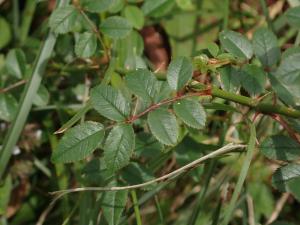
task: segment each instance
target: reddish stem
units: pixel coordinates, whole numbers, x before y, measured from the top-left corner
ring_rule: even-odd
[[[126,123],[132,123],[136,120],[148,113],[164,105],[172,103],[180,100],[186,98],[196,96],[210,96],[211,94],[211,90],[210,88],[198,92],[192,93],[185,95],[176,95],[175,97],[168,99],[166,99],[158,103],[156,103],[150,106],[142,112],[136,115],[134,115],[127,120]]]
[[[279,122],[292,138],[295,139],[299,144],[300,142],[300,141],[295,133],[295,132],[292,128],[291,129],[287,123],[280,115],[276,114],[272,114],[271,116],[275,121]]]

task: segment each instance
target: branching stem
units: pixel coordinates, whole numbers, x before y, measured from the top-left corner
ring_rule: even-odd
[[[142,112],[136,115],[134,115],[126,121],[128,122],[126,123],[131,123],[143,116],[152,111],[164,105],[176,102],[185,98],[187,98],[195,96],[210,96],[211,94],[211,89],[209,88],[205,89],[198,92],[192,93],[185,95],[180,95],[173,98],[167,99],[164,100],[158,103],[156,103],[152,105]]]

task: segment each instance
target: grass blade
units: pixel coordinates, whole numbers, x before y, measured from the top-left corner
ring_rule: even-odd
[[[25,8],[23,12],[22,19],[22,21],[20,29],[20,40],[21,44],[24,44],[28,36],[28,35],[32,21],[35,11],[37,3],[37,1],[35,0],[27,0],[26,3]]]
[[[137,195],[135,190],[133,190],[129,193],[131,193],[133,203],[134,209],[136,220],[137,225],[142,225],[141,215],[140,213],[139,206],[137,198]]]
[[[2,150],[0,153],[0,178],[1,180],[7,165],[12,153],[12,151],[16,144],[18,140],[23,128],[26,121],[31,108],[33,99],[36,94],[39,87],[45,70],[49,59],[52,53],[57,37],[51,32],[49,32],[43,44],[40,49],[39,54],[38,54],[29,80],[26,85],[23,93],[18,107],[18,111],[15,118],[10,127],[4,141]],[[62,0],[58,4],[58,8],[68,3],[70,0]]]
[[[159,200],[157,195],[154,196],[155,204],[157,211],[160,222],[161,225],[164,225],[165,223],[162,210],[160,204]]]
[[[234,210],[244,182],[246,178],[250,165],[254,151],[255,148],[256,134],[255,126],[252,123],[250,126],[250,137],[249,142],[247,148],[247,154],[240,173],[234,192],[228,207],[225,211],[224,218],[222,225],[228,225],[229,223]]]

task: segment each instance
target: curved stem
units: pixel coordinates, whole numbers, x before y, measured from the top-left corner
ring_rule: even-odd
[[[196,167],[201,163],[202,163],[207,160],[213,158],[232,152],[236,151],[236,149],[245,148],[246,146],[247,145],[235,144],[231,143],[227,145],[208,154],[172,172],[155,179],[148,181],[144,183],[128,186],[116,187],[86,187],[70,189],[53,192],[51,194],[57,195],[55,194],[57,194],[61,197],[65,195],[66,194],[78,192],[89,191],[114,191],[129,190],[141,188],[154,184],[158,182],[163,181],[164,182],[176,177],[181,174],[187,171]]]

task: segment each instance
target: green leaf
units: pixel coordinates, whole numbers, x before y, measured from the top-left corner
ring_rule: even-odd
[[[157,81],[157,92],[154,98],[155,100],[155,102],[159,102],[167,98],[169,98],[172,92],[172,91],[167,81]]]
[[[195,5],[194,5],[192,0],[176,0],[176,2],[178,6],[179,7],[184,10],[191,10],[195,9]]]
[[[207,48],[209,52],[213,57],[217,57],[220,50],[218,45],[216,43],[212,42],[211,42],[207,44]]]
[[[124,121],[126,118],[130,113],[130,102],[128,102],[122,94],[117,90],[109,86],[103,84],[96,87],[91,90],[91,101],[94,108],[103,116],[115,121]]]
[[[287,191],[287,185],[286,187],[287,182],[293,179],[298,178],[300,177],[300,165],[298,164],[292,163],[285,166],[278,168],[274,174],[273,173],[272,181],[272,185],[279,190],[284,192]]]
[[[128,88],[128,87],[125,82],[125,81],[122,77],[122,76],[115,72],[114,71],[111,75],[111,86],[120,91],[122,94],[126,99],[131,99],[132,95],[131,97],[132,94]]]
[[[270,137],[269,137],[261,144],[260,149],[263,154],[267,157],[271,159],[280,160],[296,160],[300,158],[300,144],[298,143],[294,140],[286,136],[280,135],[275,135]]]
[[[280,90],[279,88],[287,89],[289,94],[290,94],[290,98],[287,100],[293,99],[294,103],[293,105],[297,105],[300,104],[300,90],[299,86],[300,82],[300,63],[299,65],[300,57],[300,48],[291,48],[283,54],[283,58],[281,63],[274,75],[275,78],[276,76],[277,81],[280,85],[276,88],[274,89],[279,92],[278,93],[279,97],[285,102],[286,102],[285,97],[285,92]],[[286,103],[290,104],[290,101]]]
[[[9,122],[13,120],[17,111],[18,104],[16,100],[12,95],[8,94],[1,94],[0,92],[0,119],[4,120],[5,121]]]
[[[179,134],[178,133],[178,127],[177,122],[175,116],[166,109],[164,108],[159,108],[154,111],[150,112],[148,116],[148,124],[152,133],[156,138],[158,140],[163,144],[171,146],[176,145]]]
[[[114,39],[121,39],[126,37],[131,32],[132,28],[132,26],[128,20],[122,17],[118,16],[111,16],[113,17],[109,17],[101,23],[100,28],[101,31],[105,34]]]
[[[204,128],[206,119],[206,114],[204,109],[200,103],[196,100],[191,99],[187,100],[188,99],[183,99],[173,104],[173,106],[175,113],[183,122],[189,126],[198,129]]]
[[[273,32],[266,28],[261,28],[257,30],[256,30],[253,36],[253,47],[254,53],[258,58],[264,66],[268,66],[270,67],[277,63],[279,61],[280,57],[280,49],[278,45],[278,41],[277,38]]]
[[[158,141],[154,136],[149,133],[147,133],[141,132],[137,134],[136,141],[135,155],[138,157],[143,157],[149,159],[155,158],[157,156],[161,153],[163,148],[164,148],[163,144]]]
[[[86,10],[90,12],[100,13],[105,11],[109,9],[116,1],[117,0],[81,0],[81,6]]]
[[[266,76],[265,72],[259,67],[255,65],[248,64],[248,65],[243,66],[241,73],[241,78],[240,78],[243,88],[251,95],[255,95],[260,94],[265,91]]]
[[[129,164],[130,158],[132,155],[133,151],[135,147],[135,136],[134,131],[131,125],[119,125],[115,127],[114,127],[111,132],[110,132],[104,145],[104,157],[107,168],[112,171],[115,172],[120,169]]]
[[[139,62],[141,58],[137,56],[142,56],[144,52],[144,41],[140,34],[137,32],[133,30],[126,38],[117,40],[116,43],[116,48],[117,62],[118,66],[123,67],[130,71],[133,71],[139,68],[147,68],[147,67],[144,62]],[[145,65],[140,65],[143,64]]]
[[[50,97],[50,95],[47,89],[44,85],[41,85],[38,90],[36,95],[35,96],[33,100],[33,103],[37,106],[46,106],[48,104]]]
[[[226,66],[218,69],[219,74],[220,72],[220,77],[221,85],[222,89],[227,90],[225,91],[235,92],[238,90],[239,90],[241,83],[240,81],[241,71],[231,66]]]
[[[298,200],[299,203],[300,201],[300,177],[293,179],[287,182],[287,186],[288,192],[292,193],[294,197]]]
[[[81,160],[85,158],[95,150],[101,143],[104,137],[104,128],[102,124],[94,122],[89,121],[74,127],[67,131],[59,143],[56,150],[52,153],[52,161],[55,163],[66,163],[73,162]]]
[[[168,68],[167,75],[167,80],[170,86],[173,90],[177,90],[177,91],[183,88],[186,84],[188,82],[191,80],[193,72],[193,66],[191,61],[186,57],[179,57],[173,60],[172,60]]]
[[[1,32],[0,39],[0,50],[6,46],[11,40],[12,36],[11,33],[11,29],[9,24],[5,18],[1,17],[0,18],[0,28]]]
[[[154,102],[153,101],[154,97],[156,93],[157,85],[157,80],[153,73],[146,69],[141,69],[134,71],[126,75],[125,80],[128,87],[133,93],[141,98],[148,103]]]
[[[79,34],[79,36],[76,40],[75,45],[75,52],[77,56],[85,58],[93,56],[97,48],[97,38],[95,34],[90,32],[86,32],[82,34]]]
[[[248,39],[241,34],[233,31],[222,31],[219,36],[220,41],[225,50],[237,57],[240,58],[249,59],[253,56],[253,51],[252,46]]]
[[[128,196],[128,191],[126,190],[124,191],[112,191],[104,192],[102,202],[102,206],[103,214],[105,218],[109,225],[115,225],[119,224],[119,221],[126,204]],[[116,186],[116,182],[110,182],[112,183],[108,186]]]
[[[137,29],[141,29],[144,25],[144,16],[143,11],[141,11],[139,7],[129,5],[125,7],[124,12],[125,17],[133,26],[133,27]]]
[[[160,16],[164,14],[167,9],[168,12],[168,7],[174,3],[176,2],[173,0],[145,0],[143,6],[142,4],[142,9],[145,15],[148,16]]]
[[[20,79],[23,77],[24,77],[26,68],[26,60],[24,52],[20,49],[13,49],[9,51],[9,52],[6,59],[6,68],[9,74],[10,74]]]
[[[300,6],[296,6],[298,7],[294,7],[287,10],[285,14],[286,17],[288,22],[291,26],[296,26],[294,27],[300,28]]]
[[[71,31],[74,27],[77,19],[80,15],[74,6],[70,5],[66,5],[68,6],[61,7],[54,10],[49,19],[49,25],[52,30],[56,33],[63,34]]]
[[[9,175],[8,175],[5,180],[4,183],[1,184],[0,189],[0,216],[6,214],[6,210],[8,206],[13,187],[12,182],[11,176]]]
[[[113,6],[112,4],[110,8],[109,7],[109,12],[113,14],[114,13],[116,13],[120,11],[124,8],[124,6],[127,2],[130,3],[130,1],[125,2],[124,0],[114,0]]]
[[[273,89],[277,94],[282,101],[289,105],[293,105],[297,102],[300,102],[300,97],[294,96],[294,93],[290,90],[288,86],[284,84],[277,78],[272,74],[268,74],[269,79],[271,83],[271,85]]]

